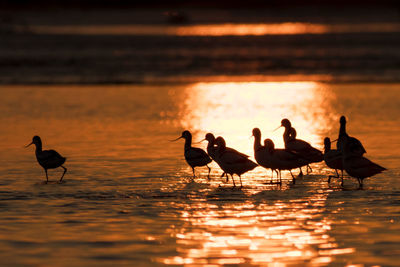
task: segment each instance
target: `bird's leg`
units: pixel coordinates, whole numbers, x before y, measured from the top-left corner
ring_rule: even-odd
[[[295,184],[295,178],[290,169],[289,171],[292,177],[293,184]]]
[[[335,176],[333,175],[329,175],[328,182],[329,185],[330,183],[331,178],[339,178],[339,175],[337,169],[335,169],[336,175]]]
[[[279,176],[280,184],[282,184],[281,175],[281,170],[279,170]]]
[[[208,180],[210,180],[210,176],[211,168],[207,165],[206,165],[209,171],[208,172]]]
[[[231,176],[233,183],[233,188],[237,187],[236,186],[233,174],[231,174]]]
[[[48,176],[47,169],[45,169],[46,179],[46,183],[48,183]]]
[[[341,171],[342,176],[341,174],[341,185],[343,188],[344,183],[343,178],[343,168]]]
[[[363,188],[363,184],[362,179],[358,178],[357,177],[359,184],[359,189],[362,189]]]
[[[195,177],[195,172],[194,167],[192,167],[193,175],[193,180]]]
[[[226,177],[226,183],[230,182],[229,181],[229,177],[227,173],[225,173]]]
[[[65,166],[60,166],[64,169],[64,171],[60,179],[60,181],[61,183],[64,176],[67,171],[67,168],[63,167]]]
[[[307,174],[307,175],[313,171],[309,164],[307,164],[307,170],[306,168]],[[309,170],[310,170],[310,171],[309,172]]]
[[[300,171],[298,175],[299,178],[302,178],[303,177],[303,173],[301,167],[300,168],[299,167]]]
[[[241,186],[241,189],[243,187],[241,177],[241,175],[239,175],[240,182]]]

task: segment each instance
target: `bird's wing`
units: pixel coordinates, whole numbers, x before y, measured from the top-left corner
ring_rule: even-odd
[[[281,149],[276,149],[274,152],[274,156],[275,156],[280,160],[286,160],[284,161],[290,160],[294,160],[299,158],[300,156],[294,151],[285,150]]]
[[[52,160],[55,159],[59,159],[63,158],[59,153],[54,150],[43,150],[38,156],[38,158],[44,161]]]
[[[249,158],[249,156],[234,149],[229,147],[228,148],[227,146],[225,151],[234,153],[244,158]]]
[[[354,153],[361,155],[362,155],[367,152],[366,151],[361,142],[357,139],[353,137],[349,137],[348,142],[349,147],[351,152]]]
[[[222,153],[221,157],[224,162],[230,164],[235,164],[243,162],[246,162],[248,159],[247,155],[243,156],[243,154],[239,152],[238,153],[234,151],[226,150]]]
[[[192,147],[192,148],[186,151],[185,155],[187,158],[188,159],[193,160],[200,159],[209,158],[208,154],[203,150],[199,148]]]

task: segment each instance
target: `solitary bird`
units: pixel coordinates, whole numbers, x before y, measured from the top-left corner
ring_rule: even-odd
[[[340,125],[339,134],[337,142],[337,148],[338,150],[343,152],[345,143],[346,141],[348,145],[348,149],[352,150],[350,151],[353,155],[357,155],[362,156],[366,151],[363,146],[361,142],[357,139],[348,135],[346,131],[346,117],[341,115],[340,120]]]
[[[217,148],[216,153],[216,162],[220,164],[221,169],[226,173],[231,175],[234,187],[236,186],[233,175],[236,174],[239,176],[241,187],[242,187],[241,175],[248,171],[253,169],[258,166],[257,164],[247,158],[250,157],[246,155],[226,146],[225,140],[221,137],[218,137],[214,140]]]
[[[342,155],[341,151],[340,151],[336,149],[331,149],[331,142],[329,137],[324,138],[324,160],[327,166],[335,170],[336,175],[329,175],[328,182],[329,185],[331,178],[339,178],[338,170],[341,170],[341,184],[343,187],[343,162]]]
[[[349,139],[346,139],[343,144],[343,166],[345,171],[351,176],[357,179],[359,184],[359,188],[363,188],[363,179],[370,177],[382,172],[387,169],[356,153],[359,153],[358,148],[359,150],[358,144]]]
[[[206,166],[207,166],[208,170],[208,179],[210,179],[210,175],[211,169],[208,165],[212,160],[211,159],[207,153],[203,150],[199,148],[193,147],[191,146],[192,142],[192,137],[191,133],[187,130],[186,130],[182,132],[181,136],[174,140],[172,141],[180,140],[178,139],[185,138],[184,153],[185,159],[189,165],[192,169],[193,173],[193,178],[195,178],[195,167]]]
[[[319,162],[323,160],[323,155],[321,151],[313,147],[307,142],[303,140],[295,138],[297,134],[295,128],[291,127],[291,122],[287,119],[283,119],[280,126],[285,128],[285,133],[284,131],[283,137],[286,149],[293,152],[297,154],[304,159],[308,161],[307,168],[307,174],[309,169],[312,171],[311,167],[308,164],[313,163]],[[301,167],[300,169],[300,175],[302,175]]]
[[[65,170],[64,171],[60,179],[60,183],[68,169],[61,165],[65,164],[66,158],[62,157],[59,153],[54,150],[42,150],[42,142],[40,137],[38,136],[34,136],[31,143],[26,146],[27,147],[28,147],[33,144],[35,144],[36,148],[35,152],[38,163],[44,168],[46,176],[46,184],[48,181],[48,175],[47,170],[56,168],[61,167]]]

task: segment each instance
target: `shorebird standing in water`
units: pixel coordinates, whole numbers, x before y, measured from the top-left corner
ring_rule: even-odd
[[[252,135],[254,138],[254,147],[253,145],[254,151],[254,157],[259,165],[267,169],[271,169],[272,173],[272,178],[273,180],[273,176],[274,170],[277,174],[277,178],[279,174],[276,167],[273,163],[267,152],[266,147],[261,145],[261,132],[259,128],[254,128],[252,131]],[[281,180],[277,184],[281,184]]]
[[[357,155],[362,156],[366,151],[363,146],[361,142],[357,139],[348,135],[346,131],[346,117],[341,115],[340,120],[340,124],[339,135],[337,141],[337,149],[342,152],[344,151],[344,145],[346,141],[348,145],[348,149],[351,148],[351,151],[350,151],[353,155]]]
[[[270,139],[265,139],[264,144],[268,160],[271,162],[273,168],[279,170],[279,177],[281,182],[281,170],[288,170],[292,177],[293,184],[295,184],[295,178],[291,171],[292,169],[299,168],[306,165],[308,162],[297,154],[287,150],[288,149],[275,149],[274,142]]]
[[[246,155],[226,146],[225,140],[221,137],[217,137],[215,140],[216,148],[217,146],[216,153],[216,162],[220,164],[221,169],[226,173],[231,175],[234,187],[236,186],[233,176],[235,174],[239,175],[241,186],[242,187],[241,175],[248,171],[253,169],[258,166],[257,164],[252,161],[248,159],[250,157]]]
[[[363,179],[370,177],[382,172],[387,169],[383,167],[360,155],[360,148],[358,143],[348,138],[343,142],[343,167],[346,172],[352,177],[357,178],[359,185],[360,190],[363,186]]]
[[[215,145],[215,136],[211,133],[207,133],[204,140],[200,141],[200,142],[204,141],[208,141],[207,150],[208,155],[219,165],[222,170],[221,165],[216,156],[217,148]],[[227,183],[229,178],[227,174],[228,173],[223,172],[221,176],[221,179],[225,174],[226,176],[226,181]]]
[[[28,147],[33,144],[35,144],[36,148],[35,152],[38,163],[44,168],[46,175],[46,184],[48,181],[48,175],[47,170],[56,168],[61,167],[65,170],[64,171],[60,179],[60,183],[62,180],[67,170],[68,169],[63,166],[62,166],[66,160],[66,158],[62,157],[59,153],[54,150],[42,150],[42,144],[41,140],[39,136],[34,136],[31,143],[25,147]]]
[[[176,141],[182,138],[185,138],[184,153],[185,159],[189,165],[192,169],[193,173],[193,178],[195,178],[195,167],[203,166],[207,166],[208,170],[208,179],[210,179],[210,175],[211,169],[207,164],[208,164],[212,161],[211,159],[205,151],[199,148],[193,147],[191,146],[192,142],[192,137],[191,133],[187,130],[186,130],[182,132],[181,136],[176,139],[171,141]]]
[[[319,162],[323,160],[323,155],[321,151],[313,147],[306,141],[300,139],[296,139],[297,134],[295,129],[291,125],[290,121],[287,119],[282,119],[280,127],[284,127],[285,131],[283,135],[284,142],[285,144],[285,148],[290,151],[297,154],[302,158],[308,161],[307,168],[307,174],[309,169],[312,171],[311,167],[308,164],[313,163]],[[300,169],[300,177],[302,174],[301,167]]]
[[[329,175],[328,182],[329,185],[331,178],[339,178],[338,170],[341,170],[341,184],[343,187],[343,162],[342,155],[341,151],[335,149],[331,149],[331,142],[329,137],[324,138],[324,160],[327,166],[335,170],[336,175]]]

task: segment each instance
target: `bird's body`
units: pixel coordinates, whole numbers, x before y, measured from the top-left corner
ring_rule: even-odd
[[[329,184],[332,177],[337,178],[339,178],[338,170],[341,170],[342,176],[342,186],[343,184],[343,162],[342,155],[341,151],[340,151],[336,149],[331,149],[331,142],[330,140],[327,136],[324,140],[324,147],[325,145],[324,152],[324,160],[327,166],[335,170],[336,176],[329,175],[328,182]]]
[[[217,156],[217,148],[215,145],[215,136],[211,133],[207,133],[204,140],[206,140],[208,141],[207,150],[208,155],[219,165],[222,170],[220,159]],[[226,146],[226,150],[229,151],[243,155],[243,156],[248,158],[250,156],[248,156],[237,151],[231,148],[227,147]],[[223,172],[222,176],[221,174],[221,179],[225,174],[227,183],[229,179],[227,173]]]
[[[40,166],[44,168],[46,175],[46,182],[48,182],[48,177],[47,170],[56,168],[61,167],[65,170],[64,171],[60,179],[60,183],[61,182],[67,170],[64,166],[61,166],[65,163],[66,159],[66,158],[61,156],[59,153],[54,150],[42,150],[42,144],[41,140],[39,136],[34,136],[31,143],[27,146],[27,147],[31,145],[31,144],[35,144],[36,148],[35,152],[36,158]]]
[[[199,148],[193,147],[191,146],[192,142],[192,136],[190,132],[186,130],[182,132],[182,134],[177,140],[181,138],[185,138],[184,153],[185,159],[188,164],[192,169],[193,173],[193,177],[195,177],[195,172],[194,168],[197,167],[203,166],[207,166],[208,170],[209,170],[208,175],[208,179],[210,174],[211,169],[210,168],[207,164],[208,164],[212,161],[211,159],[205,151]]]
[[[275,149],[274,142],[270,139],[265,139],[264,144],[266,153],[265,158],[269,165],[274,169],[279,170],[279,174],[281,178],[281,170],[288,170],[293,178],[293,183],[295,183],[295,178],[290,170],[303,166],[307,165],[307,161],[301,157],[297,154],[290,151],[286,149]]]
[[[357,139],[348,135],[346,131],[346,121],[347,123],[345,116],[341,116],[340,120],[340,124],[339,135],[337,141],[337,150],[342,151],[343,153],[344,148],[344,144],[347,143],[348,148],[353,155],[357,155],[361,156],[366,153],[366,151],[363,146],[361,142]]]
[[[310,169],[309,164],[319,162],[323,160],[323,153],[319,150],[313,147],[307,142],[303,140],[295,138],[297,134],[295,129],[291,125],[290,121],[287,119],[283,119],[281,124],[285,129],[283,136],[284,141],[285,145],[285,149],[294,153],[308,162],[307,164],[307,170]]]
[[[215,141],[216,147],[216,161],[224,172],[231,175],[235,187],[235,182],[232,174],[237,174],[240,179],[241,185],[242,187],[241,175],[248,171],[253,169],[258,166],[257,164],[247,158],[250,157],[246,155],[226,146],[225,140],[221,137],[217,137]]]
[[[257,163],[261,166],[267,169],[271,169],[272,173],[272,179],[273,177],[274,170],[276,172],[278,177],[278,169],[274,168],[274,165],[273,165],[266,149],[261,143],[261,132],[258,128],[254,128],[252,132],[252,136],[254,137],[254,156],[256,160]],[[281,185],[281,178],[279,182]]]
[[[345,139],[342,147],[343,149],[343,167],[346,172],[351,176],[357,178],[360,188],[362,188],[364,179],[375,175],[387,169],[373,162],[359,154],[361,150],[359,148],[358,143],[350,139]]]

